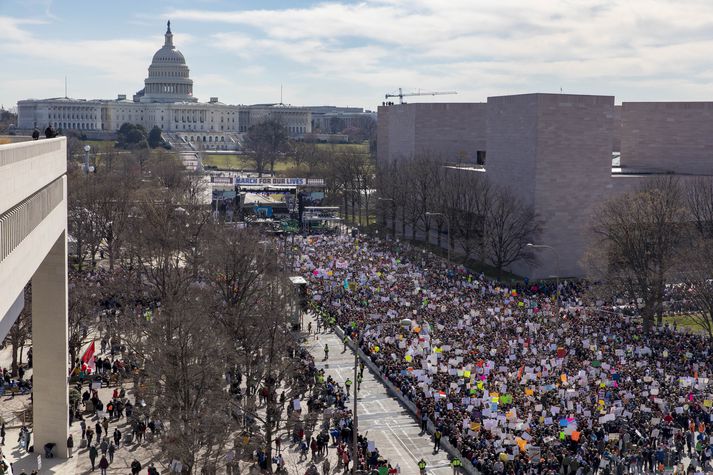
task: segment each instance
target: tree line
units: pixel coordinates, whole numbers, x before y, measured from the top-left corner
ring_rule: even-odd
[[[166,153],[144,154],[139,150],[119,155],[102,155],[95,174],[84,174],[78,162],[71,162],[68,173],[69,233],[74,237],[74,270],[70,276],[69,309],[70,357],[76,361],[84,344],[100,335],[126,347],[123,358],[136,367],[134,386],[138,400],[146,402],[145,413],[162,421],[169,429],[157,447],[166,458],[180,460],[192,470],[216,465],[228,449],[251,452],[256,446],[270,446],[275,433],[295,421],[288,418],[278,396],[283,392],[288,399],[306,388],[299,359],[292,358],[297,350],[287,309],[291,289],[278,263],[276,244],[249,230],[240,230],[217,223],[202,198],[204,177],[187,171],[176,157]],[[266,407],[258,402],[259,389],[268,392]],[[251,445],[239,443],[244,433],[250,433]],[[104,257],[102,267],[96,265]]]
[[[436,243],[440,247],[444,244],[452,250],[462,262],[474,260],[486,263],[501,272],[517,261],[535,263],[535,256],[526,244],[537,241],[542,225],[532,206],[524,202],[508,188],[495,185],[488,180],[485,173],[478,170],[465,170],[448,167],[437,157],[426,154],[407,159],[394,160],[380,164],[377,176],[378,204],[382,224],[391,228],[392,235],[413,240],[425,238],[430,242],[432,234],[436,232]]]
[[[633,304],[643,319],[645,331],[650,331],[654,325],[661,325],[664,316],[673,310],[685,313],[713,339],[713,256],[710,251],[713,245],[713,179],[709,177],[681,178],[671,175],[647,178],[638,188],[611,198],[598,209],[592,221],[593,244],[585,260],[596,297],[602,296]]]

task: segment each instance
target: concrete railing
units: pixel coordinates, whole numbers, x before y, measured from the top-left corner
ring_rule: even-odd
[[[6,144],[0,144],[0,167],[1,167],[41,155],[61,151],[64,146],[64,140],[58,139],[45,139],[47,140],[35,141],[31,140],[27,141],[22,141]]]
[[[64,197],[63,180],[59,178],[0,216],[0,262],[4,260],[49,214],[54,208],[62,202]]]
[[[66,148],[66,137],[57,138],[0,145],[0,214],[4,214],[30,197],[66,174],[67,167]]]
[[[0,138],[0,145],[4,145],[6,144],[24,142],[33,140],[31,135],[2,135]]]
[[[418,409],[415,404],[404,395],[402,391],[398,388],[390,381],[386,377],[379,369],[369,356],[364,353],[358,346],[356,342],[350,340],[350,346],[356,351],[358,356],[372,372],[379,378],[380,382],[386,386],[389,392],[393,394],[418,420],[420,416]],[[444,438],[441,441],[441,445],[451,456],[459,458],[462,462],[462,470],[469,475],[480,475],[480,472],[467,459],[462,456],[458,450],[454,447]],[[434,434],[436,427],[429,418],[427,425],[428,434]],[[334,326],[335,333],[339,336],[340,340],[344,340],[344,331],[337,325]]]

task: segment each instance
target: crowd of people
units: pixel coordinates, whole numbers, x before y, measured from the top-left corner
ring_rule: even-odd
[[[558,293],[554,284],[523,282],[508,286],[471,273],[401,242],[341,236],[327,239],[311,237],[301,240],[300,270],[309,280],[308,292],[311,305],[325,321],[339,326],[354,338],[388,380],[393,383],[458,451],[482,473],[651,473],[673,467],[681,472],[684,458],[692,471],[713,470],[713,375],[713,347],[705,335],[678,332],[668,327],[657,327],[647,335],[636,315],[622,315],[617,305],[584,306],[581,284],[562,282]]]

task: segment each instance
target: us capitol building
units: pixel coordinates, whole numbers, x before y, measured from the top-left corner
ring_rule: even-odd
[[[291,137],[299,138],[311,132],[311,113],[309,109],[278,104],[238,105],[229,105],[219,102],[217,97],[211,97],[208,102],[201,103],[193,94],[193,84],[184,55],[175,48],[169,20],[165,37],[165,43],[154,55],[148,70],[148,76],[144,81],[144,88],[136,93],[131,100],[127,100],[126,95],[120,95],[114,100],[90,100],[65,98],[35,99],[18,101],[18,129],[30,130],[36,127],[42,130],[51,124],[58,130],[73,131],[97,138],[112,136],[125,122],[143,125],[147,131],[157,125],[171,140],[193,145],[200,142],[202,147],[216,149],[230,149],[235,147],[239,140],[239,134],[246,132],[251,125],[270,120],[278,120],[284,125]]]

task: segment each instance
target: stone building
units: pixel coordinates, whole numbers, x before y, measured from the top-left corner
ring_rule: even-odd
[[[299,137],[311,131],[311,115],[307,109],[279,104],[249,106],[224,104],[214,96],[207,102],[199,102],[193,94],[193,82],[184,55],[173,45],[173,35],[168,21],[164,44],[153,56],[143,88],[129,100],[123,93],[113,100],[92,100],[61,98],[23,100],[18,102],[18,130],[31,130],[35,127],[42,129],[51,124],[58,129],[75,131],[91,137],[109,136],[117,131],[125,122],[143,125],[148,131],[156,125],[179,141],[196,143],[200,141],[205,148],[233,148],[239,141],[238,134],[261,120],[272,118],[282,121],[291,137]]]
[[[538,278],[552,276],[583,276],[582,260],[591,242],[590,225],[594,210],[614,194],[635,189],[642,181],[661,174],[678,174],[683,180],[702,175],[713,175],[713,103],[700,102],[678,103],[625,102],[615,107],[613,96],[601,96],[558,94],[525,94],[487,98],[487,103],[415,104],[379,106],[377,161],[406,160],[420,154],[430,154],[448,164],[467,165],[456,168],[463,173],[484,172],[492,183],[508,187],[526,203],[532,206],[544,224],[540,242],[555,249],[540,249],[540,263],[537,267],[515,262],[511,270],[518,274]]]
[[[41,453],[45,443],[56,443],[55,453],[62,458],[66,455],[69,409],[67,372],[69,365],[67,347],[68,342],[67,271],[67,218],[66,137],[52,139],[0,144],[0,341],[4,338],[26,304],[24,290],[28,282],[32,281],[32,347],[33,353],[32,444],[35,448],[35,454]]]

